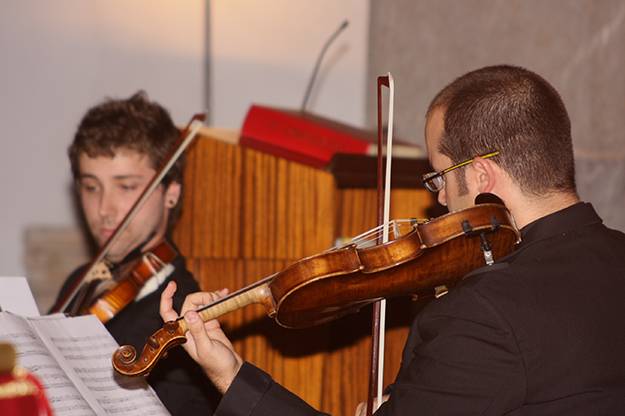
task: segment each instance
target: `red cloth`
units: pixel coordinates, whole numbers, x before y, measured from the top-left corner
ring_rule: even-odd
[[[35,376],[22,369],[17,369],[10,373],[4,373],[0,374],[0,415],[5,416],[49,416],[54,415],[45,394],[44,387]]]

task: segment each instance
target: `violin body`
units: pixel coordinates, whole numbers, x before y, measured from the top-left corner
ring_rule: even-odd
[[[452,286],[470,272],[486,264],[482,249],[480,233],[485,233],[494,258],[500,258],[511,252],[520,237],[508,212],[503,206],[494,204],[483,204],[478,206],[439,217],[435,220],[417,225],[406,235],[382,245],[361,249],[351,245],[335,253],[343,260],[345,256],[351,260],[343,273],[336,272],[332,262],[334,257],[323,254],[302,260],[304,264],[296,263],[281,273],[280,279],[273,279],[269,285],[273,296],[277,300],[274,318],[278,324],[290,328],[299,328],[319,324],[358,310],[363,306],[381,298],[416,294],[441,286]],[[320,261],[317,256],[330,263],[321,274],[311,279],[295,270]]]
[[[453,286],[468,273],[510,253],[516,243],[520,241],[520,235],[507,209],[500,204],[482,204],[444,215],[428,222],[414,224],[410,231],[386,243],[363,247],[355,243],[305,258],[270,276],[198,310],[201,319],[207,321],[252,303],[262,303],[269,314],[279,325],[289,328],[300,328],[320,324],[356,311],[363,306],[382,298],[423,293],[440,286]],[[122,346],[113,354],[113,367],[122,374],[131,375],[146,374],[169,348],[184,343],[187,329],[184,319],[180,318],[167,324],[149,338],[139,357],[133,346]]]
[[[115,283],[92,303],[79,311],[79,315],[90,314],[95,314],[102,323],[106,323],[116,315],[129,304],[133,302],[147,281],[159,272],[167,265],[173,261],[176,256],[176,252],[167,241],[162,241],[153,249],[143,254],[139,260],[130,267],[130,270],[124,270],[123,275],[116,279]]]
[[[140,258],[124,264],[113,273],[103,262],[91,267],[91,272],[78,293],[68,307],[66,313],[74,316],[94,314],[102,323],[106,323],[137,298],[146,283],[170,264],[175,258],[177,254],[173,247],[166,241],[162,241],[153,248],[142,254]]]

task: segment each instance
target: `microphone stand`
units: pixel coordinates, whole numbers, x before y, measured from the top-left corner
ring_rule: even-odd
[[[306,90],[300,110],[302,113],[306,111],[306,108],[314,82],[322,60],[325,53],[330,45],[338,36],[349,24],[348,20],[344,20],[338,28],[330,37],[325,43],[317,60],[310,79]]]

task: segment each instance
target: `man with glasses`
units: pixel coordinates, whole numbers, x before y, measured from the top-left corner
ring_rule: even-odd
[[[445,180],[444,175],[454,170],[465,166],[473,162],[475,158],[471,158],[463,161],[440,171],[436,171],[427,173],[423,175],[422,180],[424,185],[427,190],[433,193],[437,193],[443,189],[445,184]],[[484,154],[475,156],[484,159],[499,155],[499,151],[495,151]]]
[[[473,273],[446,295],[431,302],[415,319],[404,352],[402,365],[388,398],[376,415],[445,415],[449,414],[512,415],[568,415],[623,414],[625,410],[625,234],[606,228],[590,204],[580,202],[576,192],[574,163],[569,117],[558,93],[545,79],[521,67],[495,66],[475,70],[453,81],[434,98],[428,110],[425,133],[428,157],[435,172],[423,176],[425,187],[438,194],[438,201],[453,211],[472,206],[478,194],[494,194],[506,204],[519,228],[523,239],[512,254]],[[188,296],[182,309],[191,332],[186,348],[224,395],[215,414],[242,415],[262,415],[275,414],[306,415],[318,413],[251,364],[242,361],[214,320],[203,324],[192,309],[224,294],[199,293]],[[170,301],[176,287],[169,285],[161,298],[161,316],[168,321],[177,317]]]

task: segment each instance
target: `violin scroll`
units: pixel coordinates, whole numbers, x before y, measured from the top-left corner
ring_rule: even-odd
[[[113,366],[117,372],[124,375],[131,376],[148,375],[151,370],[156,364],[160,358],[165,356],[168,350],[186,342],[185,332],[187,331],[186,325],[182,319],[166,322],[162,328],[149,337],[139,357],[135,348],[130,345],[125,345],[118,348],[113,355],[112,360]]]

